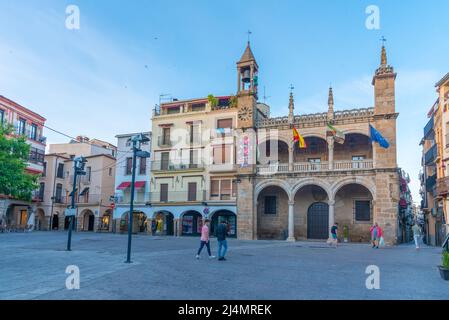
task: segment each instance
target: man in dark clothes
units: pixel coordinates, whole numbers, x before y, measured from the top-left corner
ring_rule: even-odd
[[[218,225],[217,229],[216,234],[218,242],[218,260],[221,261],[226,261],[225,256],[228,248],[227,243],[226,237],[228,233],[227,230],[227,221],[223,221]],[[223,248],[223,253],[222,251]]]

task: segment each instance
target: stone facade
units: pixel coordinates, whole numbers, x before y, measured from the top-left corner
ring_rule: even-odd
[[[385,48],[382,48],[381,65],[377,70],[373,79],[375,103],[374,108],[334,111],[333,92],[330,88],[328,112],[307,115],[294,115],[293,95],[291,94],[288,116],[276,118],[256,117],[252,125],[246,117],[240,124],[239,129],[243,132],[255,129],[257,140],[251,142],[258,147],[262,154],[255,165],[239,168],[238,174],[239,188],[237,203],[238,217],[238,236],[242,239],[260,239],[269,238],[294,240],[299,239],[312,239],[326,228],[330,228],[335,221],[339,224],[342,237],[343,225],[346,230],[344,237],[354,241],[369,241],[371,225],[376,222],[383,228],[386,243],[394,245],[397,241],[397,220],[399,196],[398,172],[396,156],[396,119],[398,115],[395,111],[395,92],[394,87],[396,75],[392,67],[387,64]],[[254,105],[257,98],[257,87],[251,86],[247,90],[239,93],[239,108],[244,108],[244,115],[248,105]],[[389,148],[382,148],[376,143],[370,143],[370,124],[390,143]],[[346,138],[344,144],[338,144],[328,132],[328,122],[344,133]],[[292,127],[297,129],[309,145],[303,150],[298,148],[292,140]],[[273,206],[274,214],[267,212],[265,206]],[[317,216],[321,215],[329,220],[319,222]],[[277,157],[273,159],[273,148],[277,148]],[[321,229],[315,233],[307,228]],[[365,217],[359,206],[364,206]],[[239,71],[244,66],[239,62]],[[254,62],[247,65],[258,66]]]

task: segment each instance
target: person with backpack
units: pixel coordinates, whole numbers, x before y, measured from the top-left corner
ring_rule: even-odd
[[[218,242],[218,260],[220,261],[224,261],[226,260],[225,256],[228,248],[228,246],[226,238],[228,235],[228,225],[227,221],[223,220],[218,226],[217,229],[216,234]]]

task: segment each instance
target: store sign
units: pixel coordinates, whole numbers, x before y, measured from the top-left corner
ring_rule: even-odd
[[[67,208],[65,211],[65,215],[66,217],[69,216],[76,216],[76,207],[75,209],[71,208]]]

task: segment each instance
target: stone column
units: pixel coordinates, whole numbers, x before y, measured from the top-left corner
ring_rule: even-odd
[[[294,201],[289,201],[288,204],[288,237],[287,241],[291,241],[292,242],[296,241],[294,234]]]
[[[335,200],[330,200],[328,201],[329,209],[329,239],[332,239],[331,232],[331,227],[334,225],[335,221]]]
[[[288,149],[289,155],[289,171],[293,171],[294,153],[293,155],[294,150],[293,146],[293,142],[291,142]]]
[[[328,143],[328,156],[329,170],[333,170],[334,164],[334,138],[332,137],[328,137],[327,141]]]

